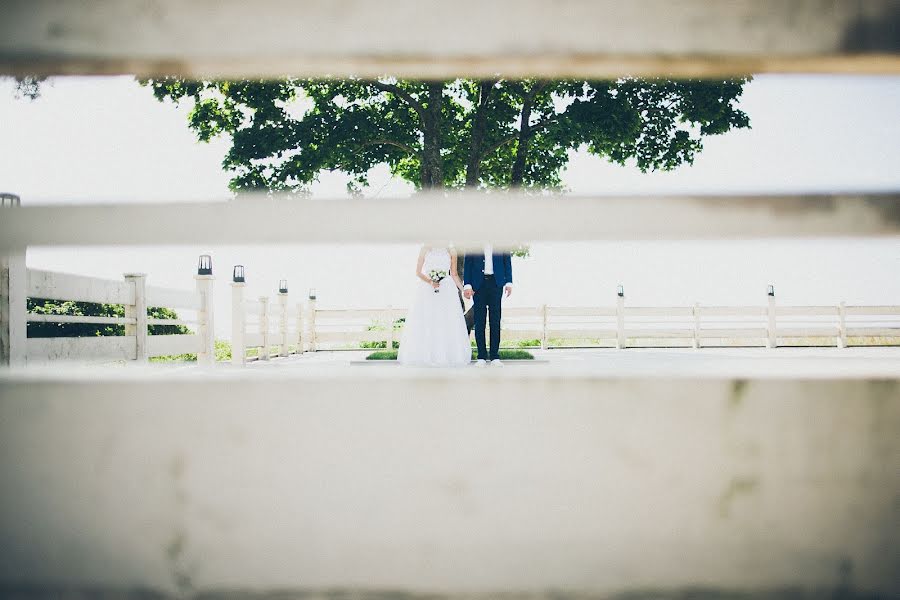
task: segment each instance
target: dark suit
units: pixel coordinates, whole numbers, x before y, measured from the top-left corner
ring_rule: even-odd
[[[474,293],[474,327],[479,359],[490,360],[499,359],[501,308],[501,302],[504,286],[512,283],[511,255],[507,252],[492,254],[493,275],[485,276],[485,258],[483,253],[467,254],[464,260],[464,284],[472,286]],[[488,353],[485,342],[485,326],[489,316],[490,325],[490,352]]]

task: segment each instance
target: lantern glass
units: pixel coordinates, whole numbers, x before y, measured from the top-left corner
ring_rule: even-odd
[[[624,289],[622,285],[618,285],[617,288],[617,295],[620,297],[624,297]]]
[[[288,289],[287,280],[283,279],[279,281],[279,293],[284,294],[288,293]]]
[[[768,296],[774,296],[774,286],[770,284],[770,285],[767,286],[767,292]]]
[[[244,265],[235,265],[233,271],[233,282],[238,283],[245,283]]]
[[[315,288],[311,288],[309,289],[308,298],[311,300],[316,300],[316,290]]]
[[[197,275],[212,275],[212,263],[211,256],[207,254],[204,254],[199,256]]]

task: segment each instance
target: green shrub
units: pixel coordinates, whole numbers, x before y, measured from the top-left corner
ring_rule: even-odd
[[[35,298],[27,298],[27,311],[34,314],[78,316],[107,317],[125,317],[125,305],[87,302],[64,301]],[[125,326],[112,324],[33,322],[28,322],[27,327],[27,338],[67,337],[125,336]],[[147,335],[168,335],[193,333],[188,327],[181,325],[149,325]],[[147,307],[147,317],[155,319],[168,319],[177,320],[179,315],[173,310],[162,307]]]

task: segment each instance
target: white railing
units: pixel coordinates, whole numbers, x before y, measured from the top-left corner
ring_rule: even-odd
[[[65,2],[47,0],[8,0],[0,6],[0,71],[13,73],[177,75],[187,77],[255,78],[288,76],[377,77],[387,73],[409,78],[493,77],[497,72],[509,77],[616,77],[623,74],[677,77],[726,76],[738,73],[785,72],[836,72],[897,73],[900,69],[895,42],[896,0],[730,0],[721,3],[704,0],[567,0],[562,4],[540,0],[477,0],[431,1],[424,12],[420,0],[344,0],[336,14],[333,1],[318,0],[277,1],[217,0],[213,15],[204,2],[155,2],[151,14],[143,0],[85,1],[74,11]],[[221,32],[228,32],[229,44],[222,44]],[[48,35],[47,31],[64,31],[66,35]]]
[[[276,304],[271,303],[268,296],[261,296],[256,300],[244,300],[244,273],[243,266],[237,265],[234,271],[232,286],[232,326],[231,330],[232,364],[241,366],[247,363],[247,349],[258,348],[257,360],[269,360],[272,348],[277,347],[277,356],[286,357],[293,353],[303,353],[303,338],[304,308],[301,302],[291,307],[286,281],[280,281]]]
[[[201,364],[214,362],[212,285],[212,272],[196,274],[196,290],[172,289],[146,285],[146,274],[126,273],[122,282],[80,275],[26,268],[24,252],[6,257],[4,266],[0,307],[4,316],[3,354],[4,362],[25,365],[65,359],[86,362],[122,360],[144,362],[152,357],[196,353]],[[27,310],[27,298],[124,305],[124,317],[107,317],[32,313]],[[107,324],[125,326],[124,336],[27,337],[27,323]],[[147,307],[162,307],[196,312],[194,319],[170,319],[148,318]],[[196,329],[195,333],[149,335],[148,326],[183,325]]]
[[[702,347],[857,346],[900,346],[900,306],[850,306],[842,303],[832,306],[777,306],[773,290],[765,306],[706,306],[636,307],[626,306],[624,294],[617,296],[617,304],[608,306],[565,306],[511,307],[503,309],[501,325],[503,342],[535,341],[528,346],[544,349],[568,347],[611,347],[621,349],[631,347]],[[359,349],[362,342],[385,342],[385,348],[391,348],[393,341],[398,340],[402,325],[395,329],[395,322],[406,315],[406,310],[391,307],[370,309],[320,309],[311,301],[309,309],[309,350],[336,349]]]

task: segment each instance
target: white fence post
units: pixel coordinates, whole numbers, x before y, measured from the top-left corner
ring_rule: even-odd
[[[542,322],[541,333],[541,342],[540,344],[541,350],[546,350],[548,345],[547,324],[548,326],[548,309],[546,304],[542,304],[540,308]]]
[[[200,307],[198,313],[198,325],[200,340],[200,348],[197,354],[198,358],[198,364],[211,365],[215,364],[215,338],[213,304],[213,287],[214,277],[212,273],[211,257],[207,255],[200,255],[198,270],[195,277],[198,292],[200,296]]]
[[[700,345],[700,307],[699,303],[694,303],[693,308],[694,328],[693,332],[692,347],[695,349],[699,349]]]
[[[27,289],[26,250],[23,246],[0,255],[0,366],[22,366],[26,364],[27,314]],[[0,210],[14,210],[20,206],[20,197],[14,194],[0,193]]]
[[[268,320],[269,310],[268,302],[269,300],[267,296],[259,296],[260,311],[258,328],[262,338],[262,345],[259,350],[258,357],[259,360],[269,360],[269,346],[270,342],[269,337],[269,325]]]
[[[387,326],[386,341],[386,350],[389,351],[393,349],[394,335],[393,320],[393,310],[392,305],[388,305],[386,313]]]
[[[288,343],[288,290],[286,280],[280,280],[279,285],[278,299],[279,301],[279,334],[281,350],[278,356],[285,357],[289,356]]]
[[[304,354],[304,345],[306,341],[303,331],[305,325],[303,316],[304,308],[302,303],[296,303],[296,330],[297,354]]]
[[[837,343],[838,348],[846,348],[847,344],[846,325],[846,304],[843,300],[839,305],[839,321]]]
[[[626,346],[625,327],[624,322],[625,315],[624,300],[624,290],[622,285],[617,286],[617,306],[616,310],[617,326],[617,336],[616,349],[624,349]]]
[[[126,273],[123,278],[134,286],[134,303],[130,305],[125,304],[125,318],[135,318],[135,324],[125,324],[125,336],[135,336],[135,359],[137,363],[148,362],[148,321],[146,297],[146,274],[138,273]]]
[[[767,335],[767,348],[776,348],[777,344],[775,295],[773,285],[769,285],[767,291],[768,304],[767,313],[768,318]]]
[[[231,363],[235,366],[244,366],[246,363],[246,350],[245,341],[246,319],[244,300],[244,296],[245,278],[243,265],[234,265],[232,284],[232,329],[231,334],[232,356]]]
[[[27,275],[25,261],[25,250],[21,249],[0,256],[0,366],[23,366],[26,362],[27,315],[26,282]]]
[[[308,319],[309,329],[308,339],[310,352],[317,352],[316,320],[316,293],[315,289],[311,289],[308,298],[308,307],[309,315]]]

